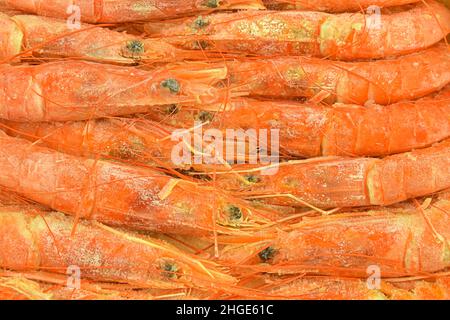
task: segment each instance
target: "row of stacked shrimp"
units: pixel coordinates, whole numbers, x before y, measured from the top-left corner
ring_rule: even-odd
[[[32,1],[0,0],[0,228],[0,297],[4,299],[448,299],[450,295],[450,136],[450,53],[447,36],[450,32],[450,10],[436,0],[319,0],[187,0]],[[241,141],[243,149],[216,163],[177,163],[172,156],[179,143],[170,137],[175,132],[197,134],[196,127],[206,130],[279,130],[278,163],[248,163],[249,140]],[[202,155],[204,147],[183,139],[193,156]],[[271,140],[258,148],[274,152]]]

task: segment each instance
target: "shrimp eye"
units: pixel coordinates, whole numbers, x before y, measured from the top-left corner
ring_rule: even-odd
[[[261,261],[266,262],[270,260],[275,256],[276,252],[276,251],[273,247],[269,247],[261,251],[258,255],[261,260]]]
[[[210,22],[206,19],[205,19],[201,16],[199,16],[194,22],[194,28],[199,29],[206,27]]]
[[[179,271],[178,265],[174,263],[169,261],[165,261],[162,265],[161,268],[163,271],[163,276],[170,279],[174,279],[178,278],[177,272]]]
[[[198,115],[197,117],[199,121],[205,122],[212,121],[213,117],[214,117],[212,113],[205,111],[201,111]]]
[[[144,53],[145,50],[143,42],[139,40],[132,40],[128,42],[126,46],[129,51],[135,54],[140,54]]]
[[[230,205],[227,209],[229,216],[230,220],[233,221],[239,220],[241,219],[243,215],[241,209],[233,205]]]
[[[179,82],[175,79],[169,78],[171,79],[167,79],[161,82],[161,86],[169,89],[171,93],[178,93],[180,90],[180,86]]]
[[[220,1],[218,0],[207,0],[205,4],[205,6],[211,8],[215,8],[219,7],[220,3]]]
[[[261,181],[261,180],[258,176],[254,175],[250,174],[252,175],[247,175],[243,177],[250,183],[257,183]]]
[[[171,104],[173,105],[169,105],[166,110],[166,113],[171,115],[174,114],[178,113],[180,110],[180,108],[175,104]]]

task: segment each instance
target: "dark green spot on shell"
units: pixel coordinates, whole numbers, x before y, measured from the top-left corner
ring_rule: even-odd
[[[212,121],[212,120],[214,117],[215,116],[211,113],[206,111],[202,111],[197,115],[197,119],[203,122]]]
[[[201,16],[199,16],[194,22],[194,28],[199,29],[203,28],[209,25],[209,20],[205,19]]]
[[[142,41],[138,40],[131,40],[129,41],[128,41],[125,47],[122,51],[122,56],[123,56],[127,58],[131,58],[137,60],[139,60],[144,53],[145,51],[144,44]]]
[[[244,177],[248,182],[253,183],[257,183],[261,181],[260,177],[259,177],[255,175],[252,174],[248,175],[244,176]]]
[[[132,40],[128,42],[126,46],[129,51],[134,54],[143,54],[145,50],[143,41],[138,40]]]
[[[262,262],[267,262],[275,257],[276,251],[273,247],[269,247],[261,251],[258,255]]]
[[[170,90],[171,93],[178,93],[180,90],[180,86],[179,82],[175,79],[169,78],[171,79],[167,79],[161,82],[161,86]]]
[[[243,217],[241,209],[233,205],[230,205],[227,209],[229,216],[230,220],[233,221],[239,220]]]
[[[179,270],[178,265],[172,262],[166,261],[162,264],[163,276],[170,279],[174,279],[178,278],[178,276],[177,274]]]
[[[112,146],[109,152],[110,157],[126,160],[134,159],[139,156],[145,147],[144,144],[140,138],[135,136],[131,136],[127,141],[123,141],[119,143]]]
[[[110,149],[109,155],[115,158],[126,159],[132,159],[134,154],[131,147],[129,145],[125,144],[120,144],[122,145],[116,146],[111,150]]]
[[[212,181],[212,178],[208,175],[200,174],[196,174],[196,171],[192,170],[192,168],[188,169],[190,170],[184,169],[176,169],[174,170],[182,174],[193,178],[198,180],[207,181]],[[178,178],[180,177],[175,175],[174,175],[170,175]]]
[[[205,6],[209,8],[218,8],[220,4],[220,1],[218,0],[208,0],[205,2]]]

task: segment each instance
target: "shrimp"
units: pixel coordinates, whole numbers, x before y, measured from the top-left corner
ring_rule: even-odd
[[[390,156],[382,159],[374,158],[356,158],[334,157],[313,158],[306,160],[295,160],[279,163],[276,174],[270,175],[259,174],[265,167],[256,167],[249,165],[237,165],[227,172],[217,172],[217,178],[216,185],[226,190],[234,190],[239,196],[249,199],[258,199],[265,202],[282,205],[304,206],[306,204],[322,208],[351,207],[378,205],[388,205],[437,192],[450,187],[450,140],[445,140],[440,143],[427,148]]]
[[[102,282],[89,280],[85,278],[80,279],[80,283],[71,283],[70,274],[66,275],[50,272],[37,271],[31,272],[23,272],[5,271],[0,273],[0,295],[3,299],[52,300],[157,300],[164,299],[168,300],[201,299],[207,299],[214,291],[209,293],[203,289],[194,288],[164,289],[157,289],[139,285],[134,285],[123,283]]]
[[[0,240],[3,249],[0,258],[0,266],[6,269],[26,272],[42,270],[65,274],[76,267],[82,278],[98,281],[125,283],[143,287],[165,289],[188,288],[207,288],[211,290],[218,290],[220,285],[232,287],[236,282],[234,278],[219,271],[215,264],[188,255],[161,241],[111,228],[99,223],[81,220],[77,221],[60,213],[38,211],[33,209],[18,207],[5,207],[0,209],[0,227],[2,236]]]
[[[245,129],[254,128],[272,130],[279,129],[280,155],[305,158],[323,156],[382,156],[409,151],[413,149],[426,147],[450,137],[450,87],[448,86],[440,92],[415,101],[405,101],[386,106],[373,105],[363,106],[336,103],[330,107],[314,103],[302,103],[290,101],[265,101],[242,98],[236,98],[225,104],[178,107],[170,109],[170,114],[162,108],[155,108],[146,112],[146,117],[173,127],[191,128],[197,120],[209,121],[203,128],[224,128]],[[38,139],[50,135],[51,131],[41,127],[53,127],[53,125],[3,123],[15,130],[18,134],[31,135]],[[56,132],[55,140],[60,140]]]
[[[0,125],[8,135],[20,137],[58,151],[78,156],[97,157],[125,162],[146,167],[153,166],[183,170],[194,169],[198,171],[212,170],[220,168],[224,170],[231,168],[225,160],[196,162],[191,159],[187,161],[174,160],[177,151],[184,152],[194,155],[203,155],[205,159],[209,155],[205,151],[208,146],[202,141],[202,137],[194,132],[190,140],[177,135],[178,129],[144,119],[118,118],[103,118],[88,121],[66,122],[13,122],[0,120]],[[235,155],[235,163],[241,155],[238,151]],[[245,141],[239,141],[245,147],[249,144]],[[224,150],[228,140],[224,139]],[[196,145],[195,141],[201,141],[200,145]],[[190,130],[180,130],[186,132]]]
[[[65,154],[33,144],[25,140],[6,136],[3,132],[0,138],[0,167],[2,168],[0,176],[0,186],[55,210],[83,218],[93,219],[109,225],[167,233],[211,236],[217,233],[234,233],[245,234],[246,230],[259,229],[273,219],[268,212],[261,212],[252,208],[246,203],[214,188],[201,186],[194,182],[173,177],[153,168],[138,167],[96,159],[86,159]]]
[[[151,106],[185,102],[195,103],[213,101],[221,96],[220,89],[216,89],[211,85],[226,77],[227,73],[224,67],[209,68],[203,63],[180,64],[156,68],[150,71],[145,71],[132,67],[116,66],[79,61],[59,61],[35,66],[23,65],[16,66],[0,65],[0,118],[9,120],[29,122],[38,121],[58,121],[83,120],[112,115],[122,115],[143,112]]]
[[[433,272],[437,272],[449,267],[450,211],[450,198],[448,194],[443,194],[433,201],[425,201],[412,209],[402,208],[382,208],[369,211],[342,213],[308,219],[291,226],[293,231],[262,235],[261,241],[252,244],[232,245],[222,252],[221,257],[223,265],[230,264],[252,272],[266,272],[282,274],[299,273],[322,274],[336,276],[367,277],[366,268],[375,266],[382,278],[396,278],[406,276],[428,276]]]
[[[260,12],[244,11],[237,13],[223,13],[186,19],[182,21],[148,23],[144,28],[147,33],[156,37],[161,37],[182,48],[197,49],[224,52],[235,52],[268,56],[281,55],[307,55],[345,60],[384,58],[412,53],[431,46],[444,39],[450,32],[450,12],[444,5],[432,0],[421,3],[404,10],[381,14],[380,22],[374,21],[373,17],[360,13],[329,14],[320,12],[290,11],[264,11]]]
[[[177,167],[171,160],[172,152],[176,144],[168,138],[175,129],[167,126],[160,125],[154,122],[128,118],[103,118],[88,121],[66,122],[15,122],[3,121],[4,129],[10,136],[18,136],[40,144],[58,151],[79,156],[95,157],[99,156],[116,160],[130,161],[135,164],[171,167]],[[190,166],[181,167],[188,170]]]
[[[260,0],[154,0],[150,1],[120,0],[51,0],[5,0],[5,3],[12,8],[37,15],[54,17],[64,19],[73,14],[76,19],[78,12],[80,21],[91,23],[116,23],[142,21],[164,19],[201,12],[210,12],[216,10],[241,9],[264,9],[265,7]]]
[[[412,280],[400,282],[394,282],[382,281],[379,288],[371,288],[368,284],[366,280],[329,277],[304,277],[287,284],[275,287],[270,291],[272,295],[278,295],[284,299],[331,300],[397,300],[446,300],[450,299],[450,277],[446,276],[442,276],[430,281],[424,280]]]
[[[450,287],[449,276],[442,276],[433,281],[425,280],[411,280],[400,283],[383,281],[379,289],[369,289],[366,281],[350,278],[312,277],[304,277],[282,285],[277,285],[280,281],[268,279],[274,283],[260,295],[258,299],[267,299],[265,294],[269,293],[271,299],[279,299],[328,300],[332,299],[347,300],[361,299],[376,300],[409,300],[413,299],[430,300],[448,300]],[[2,300],[127,300],[152,300],[159,299],[142,290],[125,290],[103,289],[101,284],[89,284],[88,288],[74,289],[62,286],[53,286],[49,283],[38,282],[30,279],[20,274],[11,274],[0,279],[0,296]],[[172,298],[177,299],[194,298],[181,292],[164,295],[164,299]],[[238,297],[244,299],[249,297]]]
[[[324,0],[263,0],[264,4],[269,8],[274,9],[287,9],[308,10],[317,11],[336,12],[359,11],[374,6],[381,8],[410,4],[419,2],[421,0],[354,0],[346,1]]]
[[[227,63],[230,79],[229,84],[247,92],[252,96],[262,96],[288,98],[303,97],[316,99],[329,103],[338,102],[364,105],[369,102],[384,105],[418,98],[434,92],[441,89],[450,83],[450,50],[447,45],[440,43],[432,48],[394,59],[363,62],[340,62],[304,57],[281,57],[277,58],[234,61]]]
[[[15,60],[14,58],[21,57],[23,61],[29,55],[40,58],[65,57],[118,64],[155,63],[180,61],[185,59],[196,60],[209,58],[203,53],[178,49],[165,41],[154,39],[146,39],[87,24],[81,25],[79,30],[71,30],[64,21],[51,18],[27,15],[18,15],[10,17],[0,13],[0,24],[2,32],[0,34],[0,60]]]
[[[144,292],[104,290],[100,288],[92,288],[91,290],[74,288],[68,287],[62,284],[56,286],[52,284],[30,280],[20,274],[4,276],[0,278],[0,299],[3,300],[120,300],[138,299],[143,300],[153,300],[152,296]]]

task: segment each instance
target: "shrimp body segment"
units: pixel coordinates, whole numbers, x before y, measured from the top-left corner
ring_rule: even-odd
[[[260,0],[228,0],[224,1],[214,0],[158,0],[146,1],[124,0],[14,0],[6,0],[5,3],[11,7],[22,11],[38,15],[65,19],[70,16],[79,14],[80,21],[91,23],[116,23],[142,21],[164,19],[196,13],[197,12],[228,9],[265,9]]]
[[[313,11],[263,11],[259,12],[247,11],[234,14],[221,13],[213,15],[187,18],[185,22],[155,22],[146,25],[146,30],[149,34],[162,37],[173,43],[184,48],[195,49],[209,50],[224,52],[243,52],[250,54],[271,56],[282,55],[308,55],[342,60],[375,59],[403,55],[429,47],[445,38],[450,31],[450,12],[444,5],[432,0],[425,4],[421,3],[405,10],[382,14],[379,22],[364,13],[353,13],[331,14]]]
[[[6,207],[0,210],[0,227],[2,234],[0,243],[5,246],[5,254],[0,257],[0,265],[4,268],[19,271],[32,271],[45,270],[60,273],[67,273],[67,269],[71,266],[78,266],[82,277],[99,281],[108,281],[139,284],[150,287],[166,289],[181,287],[206,286],[213,287],[215,282],[227,284],[233,283],[234,279],[215,270],[211,264],[203,265],[201,261],[193,258],[185,254],[166,243],[146,237],[141,237],[110,228],[95,222],[83,221],[78,221],[76,227],[73,219],[58,213],[41,212],[27,209]]]
[[[236,166],[233,171],[218,175],[218,182],[223,188],[236,191],[240,196],[244,197],[261,199],[270,203],[302,206],[306,203],[322,208],[351,207],[374,205],[388,205],[414,198],[431,194],[450,187],[450,139],[428,148],[415,150],[410,152],[389,156],[383,159],[371,158],[347,158],[333,157],[317,158],[301,161],[291,161],[280,163],[277,174],[271,175],[263,175],[253,168],[248,168]],[[245,176],[251,175],[256,182],[247,184],[236,177],[236,171]]]
[[[132,67],[125,67],[79,61],[60,61],[34,66],[22,65],[18,66],[4,65],[0,66],[0,118],[17,121],[57,121],[82,120],[113,115],[122,115],[143,112],[150,106],[187,102],[193,103],[217,98],[218,92],[211,86],[226,76],[226,69],[222,68],[207,69],[203,63],[162,67],[149,71],[145,71]]]
[[[205,58],[205,56],[192,51],[181,50],[162,40],[152,39],[146,39],[91,25],[85,24],[81,25],[79,30],[70,30],[65,21],[56,19],[29,15],[18,15],[10,17],[0,13],[0,26],[2,26],[0,36],[0,60],[8,60],[21,55],[22,51],[31,51],[34,56],[46,58],[58,57],[81,58],[87,60],[117,64],[134,64],[140,62],[172,62],[185,59],[196,59]]]

